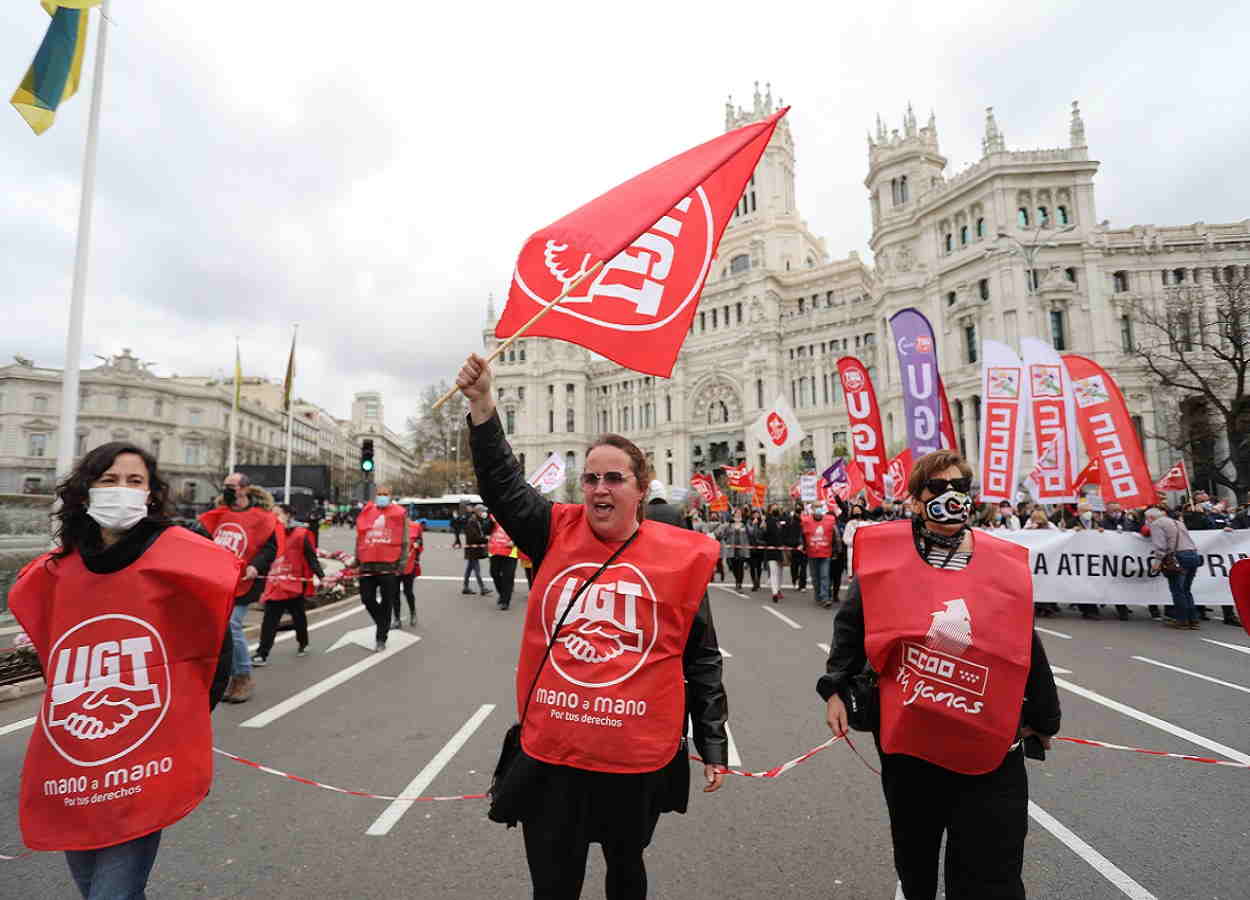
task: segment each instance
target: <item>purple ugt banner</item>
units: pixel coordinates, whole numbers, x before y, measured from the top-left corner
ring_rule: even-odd
[[[889,320],[898,357],[902,381],[908,442],[914,460],[941,448],[939,377],[936,343],[931,325],[923,314],[914,308],[907,308],[898,312]]]

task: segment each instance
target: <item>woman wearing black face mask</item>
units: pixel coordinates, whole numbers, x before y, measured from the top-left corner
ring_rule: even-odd
[[[836,736],[847,731],[847,708],[842,696],[853,678],[869,667],[877,673],[879,716],[873,731],[881,761],[882,784],[890,820],[896,870],[907,900],[933,900],[937,891],[938,851],[946,831],[946,897],[1023,900],[1022,863],[1028,812],[1028,795],[1022,745],[1045,747],[1059,727],[1060,713],[1054,680],[1041,643],[1032,629],[1032,585],[1025,549],[971,528],[971,469],[959,455],[942,449],[917,460],[908,485],[914,507],[913,520],[883,523],[858,530],[847,601],[835,618],[833,647],[817,689],[826,704],[826,722]]]

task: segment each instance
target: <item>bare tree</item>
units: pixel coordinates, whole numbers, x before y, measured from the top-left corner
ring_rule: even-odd
[[[408,418],[406,426],[418,465],[418,474],[414,482],[417,492],[426,495],[463,492],[472,488],[474,479],[468,445],[468,434],[465,418],[468,409],[467,402],[462,394],[457,393],[439,409],[434,408],[435,403],[449,390],[451,384],[445,381],[427,386],[422,392],[415,415]]]
[[[1219,281],[1173,286],[1155,303],[1145,302],[1133,319],[1133,331],[1124,333],[1125,349],[1133,355],[1143,373],[1161,389],[1165,403],[1157,404],[1159,427],[1155,436],[1192,460],[1196,483],[1214,482],[1234,490],[1240,496],[1250,485],[1250,281],[1230,267],[1218,272]]]

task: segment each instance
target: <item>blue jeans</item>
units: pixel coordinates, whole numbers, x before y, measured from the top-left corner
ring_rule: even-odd
[[[470,574],[475,576],[478,584],[479,592],[485,592],[485,587],[482,578],[479,559],[466,559],[464,578],[464,590],[469,590]]]
[[[1201,559],[1195,550],[1180,550],[1175,555],[1183,571],[1176,573],[1165,573],[1171,594],[1174,610],[1174,619],[1182,624],[1197,623],[1197,611],[1191,590]]]
[[[824,558],[808,557],[809,570],[816,601],[823,605],[830,604],[830,558]]]
[[[231,674],[235,676],[242,675],[251,675],[252,667],[247,641],[243,632],[243,625],[248,609],[248,604],[236,604],[233,609],[230,620],[230,628],[233,648],[232,667]]]
[[[121,844],[89,851],[66,851],[66,860],[72,876],[84,900],[144,900],[147,881],[158,852],[161,835],[159,831]]]

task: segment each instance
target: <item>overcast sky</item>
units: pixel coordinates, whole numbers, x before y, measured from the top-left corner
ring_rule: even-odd
[[[164,375],[229,372],[238,335],[246,373],[281,377],[293,322],[300,326],[298,394],[346,416],[354,390],[382,390],[389,425],[400,430],[423,385],[453,375],[465,353],[480,348],[487,294],[505,296],[516,252],[530,233],[648,166],[721,132],[726,94],[748,106],[756,78],[792,106],[800,210],[836,257],[856,248],[867,260],[866,133],[878,112],[896,129],[910,100],[922,125],[933,108],[950,175],[979,158],[985,106],[993,105],[1010,149],[1067,146],[1070,100],[1081,100],[1091,153],[1103,166],[1096,180],[1098,215],[1117,226],[1237,221],[1250,215],[1244,157],[1250,134],[1250,72],[1243,40],[1250,31],[1250,5],[1237,2],[1002,2],[746,3],[317,4],[112,0],[83,362],[129,347]],[[80,94],[62,108],[52,129],[37,139],[11,107],[0,116],[0,284],[0,359],[21,352],[41,365],[62,366],[92,65],[89,57]],[[0,74],[6,100],[26,70],[49,20],[35,0],[0,3]]]

